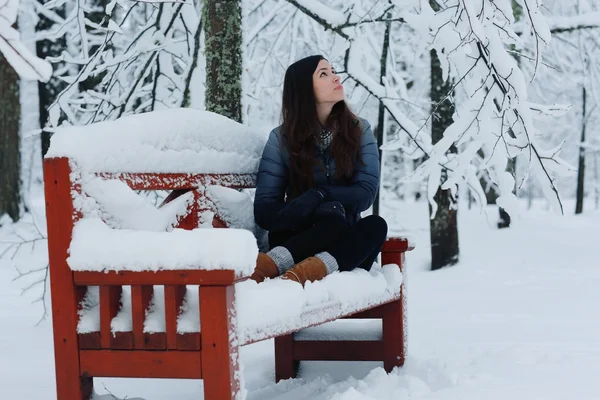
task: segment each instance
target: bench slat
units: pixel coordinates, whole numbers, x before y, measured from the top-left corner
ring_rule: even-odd
[[[169,351],[151,351],[135,350],[131,351],[121,350],[117,351],[105,350],[80,350],[80,370],[82,376],[103,377],[150,378],[202,379],[202,355],[200,351],[195,352]]]
[[[167,349],[177,349],[178,340],[177,339],[177,320],[183,301],[186,290],[186,287],[182,285],[165,285],[164,295],[165,301],[165,321],[167,340]]]
[[[199,174],[177,173],[104,173],[100,172],[95,175],[104,179],[119,180],[124,181],[132,190],[167,190],[194,189],[211,185],[218,185],[235,189],[254,188],[256,181],[256,174]]]
[[[100,300],[100,323],[101,347],[107,349],[111,348],[111,340],[112,336],[111,327],[111,320],[117,315],[122,291],[122,286],[113,286],[101,285],[99,290]]]
[[[146,312],[148,310],[153,294],[153,286],[149,285],[134,285],[131,287],[132,317],[132,324],[134,348],[139,349],[145,348],[145,340],[143,331]]]
[[[179,350],[190,351],[201,350],[201,333],[194,332],[196,333],[185,333],[177,335],[177,349]]]
[[[292,359],[297,360],[330,361],[380,361],[384,359],[384,341],[351,341],[294,341],[292,347]]]
[[[162,270],[158,271],[109,271],[105,272],[85,271],[79,271],[73,272],[73,278],[76,286],[110,285],[187,285],[220,286],[228,285],[247,279],[245,278],[236,278],[234,270],[213,270],[209,271],[203,270]]]

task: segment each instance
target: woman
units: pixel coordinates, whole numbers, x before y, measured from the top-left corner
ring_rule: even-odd
[[[258,282],[279,276],[304,284],[308,281],[318,280],[335,271],[347,271],[359,267],[368,270],[379,253],[387,235],[387,224],[380,216],[369,216],[361,220],[359,215],[373,204],[379,185],[379,158],[377,144],[368,122],[355,116],[344,102],[344,92],[339,78],[327,60],[318,55],[298,60],[287,69],[284,82],[282,108],[282,125],[271,131],[260,162],[254,206],[255,219],[258,225],[269,232],[269,253],[259,253],[256,268],[251,278]]]

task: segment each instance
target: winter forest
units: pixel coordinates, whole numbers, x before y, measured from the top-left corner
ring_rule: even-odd
[[[281,121],[281,99],[285,71],[294,61],[313,54],[324,55],[340,76],[347,102],[354,113],[370,122],[379,147],[381,184],[374,206],[365,213],[384,216],[391,235],[407,238],[414,249],[407,253],[402,275],[405,286],[408,348],[405,365],[387,374],[378,361],[301,361],[297,378],[275,382],[272,339],[242,347],[240,354],[248,400],[495,399],[593,399],[600,393],[600,325],[594,305],[600,303],[600,262],[594,251],[600,231],[600,0],[0,0],[0,397],[7,399],[56,399],[56,391],[43,162],[56,134],[111,126],[135,114],[127,128],[163,132],[180,129],[169,123],[154,125],[144,114],[182,108],[211,111],[226,117],[265,138]],[[203,399],[201,380],[96,378],[93,399]],[[325,327],[313,334],[358,335],[369,341],[382,329],[368,320]],[[168,192],[137,192],[151,216]],[[317,287],[307,286],[302,295],[314,300]],[[228,138],[215,131],[211,137],[220,145]],[[259,295],[276,303],[277,290]]]

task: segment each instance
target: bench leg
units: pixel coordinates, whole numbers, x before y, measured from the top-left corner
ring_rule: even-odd
[[[78,306],[85,293],[85,288],[75,286],[73,282],[73,273],[66,262],[72,235],[72,223],[74,212],[72,200],[69,161],[65,158],[54,158],[44,160],[44,174],[49,257],[50,288],[51,292],[56,385],[57,400],[88,400],[91,396],[93,389],[93,381],[91,377],[80,377],[79,346],[77,333],[78,317]]]
[[[274,339],[275,345],[275,368],[276,382],[278,382],[285,379],[296,378],[299,366],[299,361],[293,359],[293,334],[283,335]]]
[[[385,309],[382,322],[384,349],[384,368],[389,374],[395,367],[399,367],[404,365],[405,357],[405,344],[403,306],[403,296],[400,299],[388,304]]]
[[[231,400],[236,399],[240,391],[240,379],[238,345],[235,323],[234,292],[234,286],[205,286],[199,288],[200,294],[201,336],[202,377],[204,381],[204,400]]]

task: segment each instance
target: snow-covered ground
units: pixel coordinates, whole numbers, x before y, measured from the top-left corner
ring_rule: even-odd
[[[427,207],[425,203],[410,204],[395,202],[384,210],[393,230],[410,230],[418,246],[408,257],[409,354],[405,366],[387,375],[378,362],[302,362],[299,378],[274,384],[273,347],[271,340],[242,348],[242,359],[249,400],[277,400],[326,399],[338,400],[413,399],[489,400],[494,399],[600,399],[600,313],[600,258],[594,253],[600,234],[600,212],[591,211],[579,216],[559,217],[538,209],[524,213],[512,228],[498,231],[494,226],[496,215],[492,210],[488,216],[462,208],[459,216],[461,262],[454,267],[434,272],[427,271],[428,255]],[[28,248],[12,262],[5,258],[0,261],[0,398],[8,400],[27,399],[43,400],[55,398],[51,323],[48,319],[35,326],[42,312],[41,303],[30,304],[40,293],[35,291],[21,296],[22,288],[35,281],[35,277],[12,281],[17,276],[14,263],[23,271],[39,267],[42,251],[38,249],[31,256]],[[95,379],[95,387],[100,400],[120,399],[181,400],[202,399],[202,381],[110,379]],[[6,240],[10,232],[31,230],[31,225],[23,223],[18,226],[0,228],[0,240]],[[33,201],[34,209],[43,208],[43,201]]]

